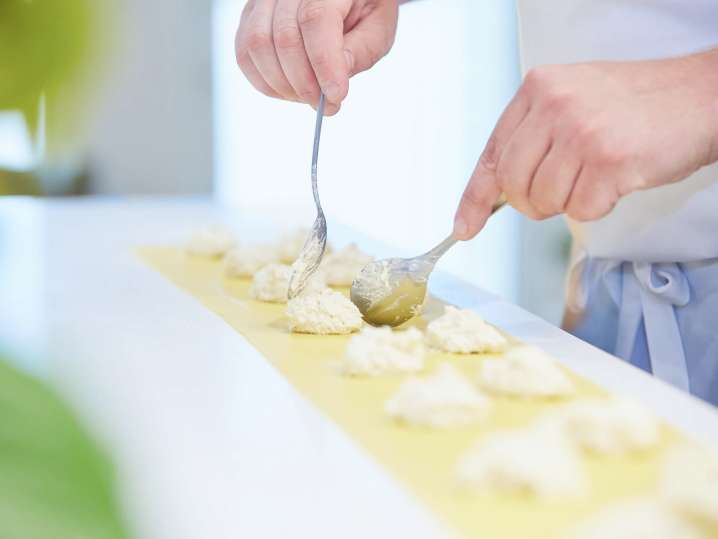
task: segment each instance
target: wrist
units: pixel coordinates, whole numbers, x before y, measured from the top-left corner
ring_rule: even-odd
[[[705,165],[711,164],[718,161],[718,48],[695,55],[696,67],[694,76],[700,87],[700,95],[699,100],[704,106],[702,112],[704,115],[706,130],[706,135],[708,142],[708,147]]]

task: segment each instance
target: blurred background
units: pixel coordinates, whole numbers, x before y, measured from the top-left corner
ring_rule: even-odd
[[[287,210],[307,213],[307,223],[313,221],[309,185],[309,164],[314,114],[309,107],[271,100],[255,92],[241,75],[234,60],[233,37],[244,0],[117,0],[94,12],[85,36],[92,52],[92,73],[78,92],[80,106],[68,107],[57,92],[48,92],[16,107],[0,107],[0,194],[67,195],[205,195],[242,212],[261,212],[279,217]],[[515,5],[501,0],[425,0],[403,5],[395,48],[373,70],[352,79],[350,95],[340,114],[325,121],[320,157],[320,191],[329,217],[405,252],[424,251],[448,234],[459,197],[496,119],[520,82],[520,61],[517,48]],[[442,263],[442,268],[504,297],[555,323],[560,321],[568,238],[561,218],[534,224],[508,208],[497,215],[475,241],[457,246]]]

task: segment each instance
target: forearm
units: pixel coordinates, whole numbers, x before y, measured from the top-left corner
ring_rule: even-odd
[[[696,95],[697,103],[705,112],[707,136],[709,141],[709,150],[704,164],[710,164],[718,161],[718,47],[686,58],[692,66],[695,73]]]

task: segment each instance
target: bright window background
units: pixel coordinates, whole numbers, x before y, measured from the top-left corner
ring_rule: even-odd
[[[438,242],[450,232],[455,208],[477,158],[499,114],[519,83],[515,8],[512,1],[428,0],[410,3],[401,7],[399,29],[394,48],[375,68],[352,79],[349,97],[339,115],[325,120],[320,151],[319,178],[323,206],[328,216],[407,252],[422,252]],[[248,209],[267,208],[281,218],[283,207],[302,208],[308,225],[314,220],[309,184],[309,170],[314,114],[308,107],[271,100],[257,93],[242,77],[233,58],[233,38],[243,1],[217,0],[213,16],[213,34],[215,161],[215,190],[221,202]],[[511,209],[496,215],[477,240],[456,246],[441,263],[442,268],[516,302],[520,299],[521,220]]]
[[[26,170],[32,167],[35,162],[35,155],[31,137],[28,131],[22,114],[18,111],[0,111],[0,166],[10,170]]]

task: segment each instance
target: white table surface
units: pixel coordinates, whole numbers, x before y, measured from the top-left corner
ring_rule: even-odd
[[[221,319],[145,265],[131,251],[142,244],[179,243],[198,225],[225,220],[256,238],[272,234],[272,224],[252,216],[238,217],[206,201],[187,199],[80,199],[46,202],[20,198],[0,198],[0,346],[27,369],[49,378],[63,392],[108,448],[119,469],[121,494],[130,525],[138,538],[166,539],[287,538],[447,537],[451,534],[360,448],[301,397],[246,341]],[[432,278],[431,291],[442,299],[480,312],[484,317],[519,338],[541,346],[573,370],[614,391],[635,396],[655,409],[656,413],[697,439],[718,444],[718,414],[715,409],[576,339],[523,310],[440,272]],[[397,253],[333,224],[331,238],[338,244],[353,240],[373,254],[384,256]]]

